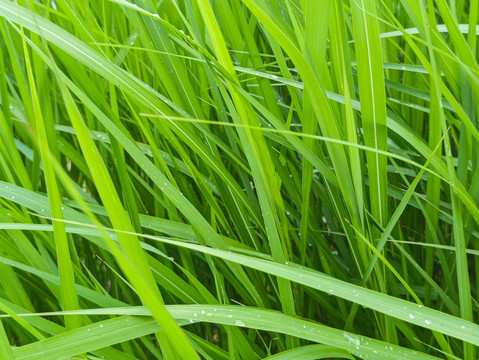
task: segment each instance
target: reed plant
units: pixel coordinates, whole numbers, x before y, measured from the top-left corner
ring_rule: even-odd
[[[112,360],[183,359],[476,359],[479,342],[478,308],[479,266],[479,130],[478,1],[459,0],[0,0],[0,359],[108,359]]]

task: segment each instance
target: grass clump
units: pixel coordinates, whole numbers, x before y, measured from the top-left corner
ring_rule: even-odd
[[[0,0],[0,272],[0,359],[318,359],[322,358],[417,359],[476,359],[479,340],[477,296],[479,265],[479,209],[478,124],[477,3],[436,1],[196,0],[134,1]]]

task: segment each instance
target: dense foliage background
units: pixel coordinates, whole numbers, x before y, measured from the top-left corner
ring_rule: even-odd
[[[366,358],[373,359],[476,359],[479,342],[478,310],[479,260],[479,178],[478,155],[479,130],[478,1],[457,0],[128,0],[0,0],[0,321],[0,359],[6,359],[276,359]]]

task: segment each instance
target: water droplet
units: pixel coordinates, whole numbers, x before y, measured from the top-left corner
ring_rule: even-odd
[[[414,319],[415,317],[413,314],[409,314],[409,317],[410,319]]]
[[[233,315],[228,315],[228,318],[233,318]]]
[[[427,320],[426,318],[425,323],[428,325],[432,324],[432,321],[428,319]]]
[[[241,320],[236,320],[234,323],[235,325],[240,326],[246,326],[246,324]]]
[[[100,324],[99,327],[102,328],[103,326],[103,324]]]
[[[347,333],[345,333],[347,332],[343,333],[343,337],[349,342],[347,343],[352,343],[359,347],[360,344],[360,340],[353,337]]]

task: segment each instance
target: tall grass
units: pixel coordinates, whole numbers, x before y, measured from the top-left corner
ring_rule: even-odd
[[[0,0],[0,274],[0,359],[330,359],[476,359],[479,338],[477,291],[479,284],[479,184],[478,143],[479,67],[476,60],[479,6],[476,1],[280,0],[173,0],[155,1]]]

